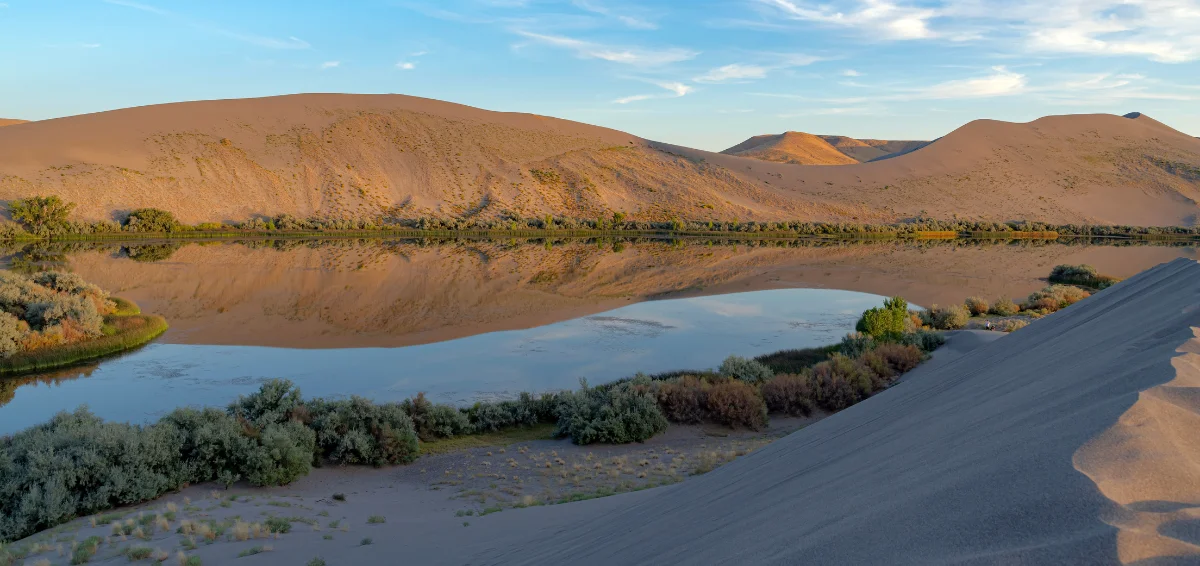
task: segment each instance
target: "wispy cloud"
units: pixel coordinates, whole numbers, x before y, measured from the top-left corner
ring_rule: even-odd
[[[658,29],[658,25],[648,20],[625,13],[618,13],[612,9],[602,4],[597,0],[572,0],[572,4],[585,11],[612,18],[626,26],[633,29],[648,30],[653,30]]]
[[[856,70],[852,69],[846,69],[841,72],[841,76],[852,77],[858,77],[862,76],[862,73]]]
[[[783,69],[808,65],[822,60],[822,58],[803,54],[775,53],[759,54],[762,59],[770,59],[771,63],[735,63],[714,68],[694,78],[693,81],[699,83],[715,83],[746,82],[767,78],[770,72]]]
[[[648,94],[640,94],[619,98],[613,101],[616,104],[628,104],[634,102],[653,99],[672,98],[677,98],[682,97],[694,91],[694,87],[681,82],[669,81],[646,81],[657,86],[670,92],[671,93]]]
[[[1002,66],[992,67],[992,73],[986,76],[974,78],[948,81],[936,84],[913,93],[911,98],[928,99],[949,99],[982,98],[1019,94],[1025,90],[1027,83],[1025,75],[1009,70]]]
[[[102,0],[108,4],[125,7],[154,14],[175,20],[192,28],[257,46],[274,49],[307,49],[312,46],[305,41],[296,37],[278,38],[240,32],[227,29],[181,15],[171,11],[147,4],[126,0]]]
[[[416,66],[413,62],[402,61],[395,64],[396,68],[403,70],[414,70]]]
[[[320,64],[319,68],[322,70],[336,68],[340,66],[340,61],[328,61]]]
[[[578,57],[588,59],[598,59],[633,66],[658,66],[694,59],[700,53],[689,49],[673,47],[657,49],[612,46],[559,35],[548,35],[518,30],[517,34],[539,44],[570,50]]]
[[[884,0],[859,0],[853,9],[843,11],[827,4],[814,4],[801,0],[756,0],[762,5],[773,11],[779,16],[789,20],[809,22],[830,26],[856,29],[886,39],[908,40],[929,38],[937,35],[929,28],[929,21],[939,13],[929,8],[902,5]]]

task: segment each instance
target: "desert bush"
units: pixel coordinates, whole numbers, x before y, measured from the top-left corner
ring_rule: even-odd
[[[140,232],[173,232],[179,228],[179,223],[171,212],[153,208],[141,208],[130,212],[124,223],[124,228],[129,231]]]
[[[33,233],[43,235],[62,231],[68,223],[67,219],[76,204],[63,201],[59,196],[51,196],[37,196],[21,199],[15,199],[9,203],[10,214],[13,220],[26,226]]]
[[[754,360],[767,366],[774,374],[789,373],[798,373],[813,366],[817,363],[827,360],[830,354],[838,350],[838,345],[821,347],[783,350],[755,357]]]
[[[699,424],[707,417],[707,392],[710,388],[709,384],[696,376],[686,375],[675,381],[662,382],[657,390],[657,402],[665,417],[672,422],[687,424]]]
[[[731,427],[744,426],[752,430],[761,430],[767,426],[767,408],[757,388],[752,384],[738,380],[724,380],[713,385],[707,390],[705,405],[710,416],[714,421]]]
[[[871,353],[880,356],[895,374],[902,374],[911,370],[918,366],[924,358],[921,349],[914,345],[892,344],[879,344]]]
[[[960,305],[953,305],[945,307],[940,307],[936,305],[932,305],[929,309],[921,313],[923,323],[935,329],[942,330],[948,330],[959,329],[965,326],[968,322],[971,315],[966,306]]]
[[[79,516],[150,499],[181,486],[186,479],[178,448],[180,437],[178,430],[169,425],[138,426],[121,423],[105,423],[83,408],[71,413],[59,413],[48,422],[0,439],[0,510],[0,540],[12,541]]]
[[[199,409],[181,408],[165,415],[159,423],[172,426],[180,432],[179,450],[185,476],[192,482],[216,481],[228,486],[241,479],[247,465],[247,457],[254,449],[255,441],[246,435],[243,426],[227,412],[212,408]]]
[[[761,386],[764,401],[769,411],[783,413],[795,416],[807,416],[811,414],[815,407],[816,392],[812,382],[811,371],[804,374],[781,374]]]
[[[1000,298],[993,302],[990,309],[990,313],[1000,316],[1014,316],[1020,312],[1020,308],[1012,299],[1006,298]]]
[[[1052,285],[1030,295],[1022,306],[1026,310],[1043,310],[1049,312],[1053,312],[1071,305],[1090,296],[1090,293],[1080,288],[1068,285]]]
[[[472,427],[478,431],[495,431],[514,426],[528,426],[543,422],[555,422],[557,402],[555,395],[547,394],[536,396],[522,392],[518,399],[493,402],[480,402],[467,409],[466,413]]]
[[[982,316],[988,313],[990,309],[990,305],[986,300],[979,297],[971,297],[965,300],[965,305],[972,316]]]
[[[641,442],[665,430],[668,424],[650,390],[647,380],[642,382],[627,382],[608,388],[589,388],[586,384],[578,391],[561,394],[558,409],[559,413],[556,436],[569,438],[577,444]]]
[[[474,428],[467,416],[456,408],[448,405],[434,404],[426,399],[422,391],[416,397],[404,401],[402,405],[405,411],[410,417],[421,441],[429,441],[441,438],[450,438],[472,432]]]
[[[876,338],[890,336],[896,336],[905,332],[908,315],[907,301],[900,297],[894,297],[886,299],[882,308],[878,307],[872,308],[864,312],[862,316],[856,324],[856,331],[861,332]]]
[[[846,335],[842,340],[839,347],[838,352],[845,356],[855,358],[872,349],[877,345],[877,341],[870,335],[859,332],[855,332]]]
[[[229,414],[259,429],[271,424],[279,424],[292,420],[293,416],[298,416],[304,405],[300,390],[287,379],[271,379],[262,384],[257,392],[247,395],[240,395],[228,408]]]
[[[996,322],[993,326],[993,330],[1004,332],[1012,332],[1028,326],[1029,322],[1022,319],[1007,319]]]
[[[916,347],[923,352],[931,352],[942,346],[945,342],[945,338],[941,333],[925,330],[919,330],[914,332],[903,334],[896,343],[904,345],[911,345]]]
[[[308,424],[315,433],[315,441],[320,458],[338,464],[366,464],[378,466],[411,462],[418,456],[418,436],[413,420],[402,405],[393,403],[380,405],[356,396],[348,400],[314,400],[306,405],[306,409],[311,419]],[[438,424],[434,422],[432,426],[437,429]]]
[[[718,371],[721,375],[749,383],[762,383],[772,378],[775,374],[770,368],[760,362],[735,355],[731,355],[723,361]]]
[[[28,324],[7,312],[0,311],[0,358],[7,358],[15,354],[21,350],[21,342],[24,336],[29,332],[29,328]]]
[[[818,403],[828,411],[837,411],[850,406],[869,395],[875,390],[875,374],[861,362],[836,353],[827,361],[813,367],[813,379],[816,386]]]

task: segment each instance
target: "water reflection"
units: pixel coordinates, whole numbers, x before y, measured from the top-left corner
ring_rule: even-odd
[[[524,330],[489,333],[444,342],[400,348],[296,349],[238,346],[155,344],[86,372],[86,379],[41,378],[23,382],[9,405],[0,408],[0,434],[44,421],[52,413],[86,404],[99,415],[112,419],[144,421],[182,405],[223,405],[272,377],[285,377],[296,382],[307,395],[334,396],[359,395],[382,401],[402,400],[422,390],[436,400],[466,405],[478,399],[510,397],[521,391],[544,391],[576,387],[582,377],[597,384],[637,373],[715,367],[728,354],[754,355],[783,349],[829,344],[851,330],[859,312],[882,302],[882,297],[849,291],[798,289],[765,291],[638,303],[605,313]]]

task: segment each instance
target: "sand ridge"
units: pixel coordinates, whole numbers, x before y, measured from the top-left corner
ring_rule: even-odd
[[[857,163],[857,159],[846,154],[822,138],[802,132],[789,131],[776,135],[765,135],[752,137],[742,143],[722,151],[721,153],[768,161],[801,165],[843,165]]]
[[[171,210],[186,222],[235,221],[287,213],[297,216],[496,218],[509,211],[531,218],[549,214],[587,219],[622,212],[642,220],[783,220],[893,222],[918,217],[1151,225],[1192,225],[1200,215],[1200,141],[1144,116],[1084,115],[1046,117],[1023,125],[983,119],[971,122],[919,150],[868,163],[821,167],[769,162],[658,143],[614,130],[530,114],[493,112],[445,102],[400,95],[303,94],[277,97],[164,104],[46,120],[0,129],[0,200],[52,193],[78,204],[77,218],[112,221],[133,208],[149,206]],[[811,137],[830,155],[853,162],[822,139]]]

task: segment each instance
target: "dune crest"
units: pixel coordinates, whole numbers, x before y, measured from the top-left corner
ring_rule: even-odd
[[[28,122],[26,120],[14,119],[10,119],[0,118],[0,127],[22,124]]]
[[[1117,546],[1120,560],[1126,564],[1157,558],[1182,557],[1200,558],[1200,328],[1192,327],[1197,337],[1180,346],[1181,355],[1170,360],[1177,373],[1174,380],[1139,393],[1137,402],[1119,418],[1116,424],[1075,453],[1075,467],[1094,481],[1102,493],[1121,507],[1103,519],[1118,529]]]
[[[857,160],[834,147],[826,140],[811,134],[793,131],[789,131],[781,134],[756,136],[723,151],[721,153],[768,161],[800,165],[844,165],[857,163]]]

